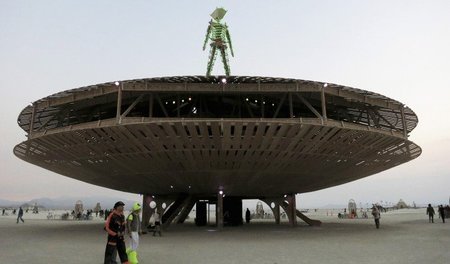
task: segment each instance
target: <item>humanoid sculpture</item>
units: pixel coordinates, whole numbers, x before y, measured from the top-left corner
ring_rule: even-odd
[[[208,40],[212,40],[210,44],[211,48],[207,67],[207,71],[206,76],[210,76],[217,54],[217,52],[220,52],[225,71],[226,76],[230,76],[230,69],[228,59],[227,49],[229,45],[231,54],[234,58],[234,55],[230,35],[226,23],[222,24],[221,20],[225,15],[227,11],[222,8],[216,8],[214,12],[210,15],[213,19],[210,20],[205,39],[203,47],[203,50],[205,50]]]

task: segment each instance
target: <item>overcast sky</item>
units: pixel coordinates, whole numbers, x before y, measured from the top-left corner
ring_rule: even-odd
[[[450,192],[450,120],[450,15],[450,1],[382,1],[172,1],[12,1],[0,0],[0,89],[1,93],[0,114],[0,199],[21,200],[43,197],[103,195],[116,197],[137,198],[135,194],[127,194],[95,186],[64,177],[27,163],[15,157],[12,152],[15,145],[25,140],[25,133],[17,124],[17,116],[24,107],[34,101],[60,91],[109,81],[174,75],[201,75],[205,73],[208,54],[201,49],[211,12],[219,5],[229,10],[225,20],[229,26],[236,57],[230,59],[232,74],[284,77],[330,82],[376,92],[402,102],[415,111],[419,118],[419,125],[411,134],[410,139],[422,147],[423,153],[419,158],[390,170],[347,184],[315,192],[297,195],[299,207],[314,207],[329,204],[345,204],[352,198],[363,204],[382,201],[395,202],[402,198],[408,203],[448,203]],[[214,74],[222,74],[222,67],[218,59]]]

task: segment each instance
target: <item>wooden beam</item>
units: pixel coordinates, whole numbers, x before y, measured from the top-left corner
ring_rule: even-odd
[[[117,95],[118,93],[117,100],[116,117],[117,124],[118,123],[120,123],[121,110],[122,100],[122,94],[123,84],[121,83],[119,87],[117,89]]]
[[[56,115],[53,116],[49,118],[42,124],[41,125],[37,130],[37,131],[41,131],[50,121],[55,119]]]
[[[374,111],[377,116],[387,123],[390,127],[390,128],[395,129],[397,129],[394,125],[389,122],[384,116],[383,118],[383,114],[382,116],[378,111]]]
[[[301,94],[296,93],[297,97],[302,101],[302,103],[306,105],[308,109],[310,109],[319,119],[323,119],[323,118],[320,114],[306,99],[300,95]]]
[[[250,106],[249,103],[246,103],[246,107],[249,113],[251,118],[254,118],[254,116]]]
[[[141,94],[125,111],[120,117],[121,118],[123,118],[127,116],[131,111],[141,100],[144,96],[144,94]]]
[[[375,114],[373,109],[369,108],[367,108],[367,111],[370,116],[370,117],[373,121],[375,126],[378,127],[379,127],[379,119],[376,118]]]
[[[177,117],[180,117],[180,96],[178,93],[176,99],[177,97],[177,110],[176,108],[177,113]]]
[[[29,134],[31,137],[33,133],[34,123],[36,111],[36,105],[33,103],[32,115],[31,116],[29,130]]]
[[[404,105],[401,109],[401,113],[403,128],[404,137],[406,137],[407,139],[408,133],[406,124],[406,120],[404,110]]]
[[[265,106],[264,96],[261,94],[260,98],[261,102],[261,118],[264,118],[264,114]],[[259,84],[259,81],[258,82]]]
[[[325,87],[322,87],[321,92],[321,99],[322,111],[322,115],[325,121],[327,120],[326,106],[325,95]]]
[[[159,104],[162,110],[166,117],[169,117],[167,110],[166,111],[165,107],[162,102],[158,94],[155,94],[156,96],[157,101]]]
[[[280,110],[287,96],[286,92],[281,99],[279,104],[274,114],[273,118],[276,118],[277,117]]]
[[[293,106],[292,93],[289,93],[289,106],[290,118],[293,118],[294,117],[293,110]]]
[[[154,100],[153,93],[150,93],[149,98],[149,117],[153,117],[153,108]]]

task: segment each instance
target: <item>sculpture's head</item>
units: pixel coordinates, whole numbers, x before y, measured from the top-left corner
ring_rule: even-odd
[[[221,8],[216,8],[210,15],[214,20],[219,21],[224,17],[227,11],[223,8],[219,7]]]

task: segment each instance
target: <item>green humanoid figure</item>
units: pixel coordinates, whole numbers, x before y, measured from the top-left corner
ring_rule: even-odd
[[[230,51],[232,56],[234,56],[230,35],[226,23],[222,24],[221,20],[225,15],[227,11],[223,8],[216,8],[214,12],[210,15],[213,19],[210,20],[207,30],[206,36],[203,47],[203,50],[205,50],[208,40],[212,40],[210,44],[211,48],[207,67],[207,71],[206,75],[208,78],[211,74],[212,69],[218,52],[220,52],[222,59],[226,76],[230,76],[230,69],[228,59],[227,49],[229,44]]]

